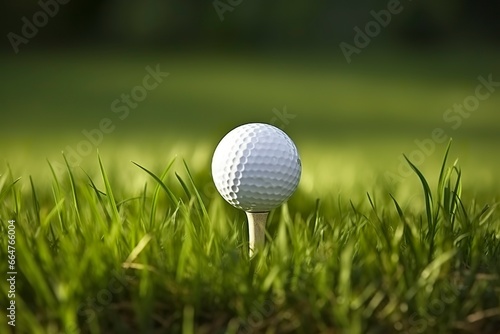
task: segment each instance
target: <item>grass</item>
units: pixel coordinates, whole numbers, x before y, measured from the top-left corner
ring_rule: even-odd
[[[436,126],[451,128],[442,119],[444,111],[473,93],[480,76],[487,77],[491,72],[495,81],[500,68],[497,60],[500,52],[484,51],[484,57],[478,62],[476,51],[469,55],[452,50],[442,53],[421,54],[413,52],[402,54],[389,52],[376,56],[369,51],[353,66],[348,65],[336,47],[331,51],[320,53],[306,51],[302,56],[292,52],[284,54],[231,54],[203,52],[197,53],[146,53],[132,54],[120,51],[77,50],[62,52],[26,52],[13,57],[0,53],[1,88],[5,96],[6,112],[0,125],[0,139],[8,138],[20,131],[25,137],[34,132],[48,136],[56,133],[75,133],[97,127],[101,118],[110,118],[117,127],[117,133],[135,133],[138,129],[155,130],[163,135],[167,132],[184,133],[178,129],[188,128],[207,136],[222,132],[236,124],[260,119],[267,121],[274,117],[273,108],[281,110],[286,104],[289,113],[296,116],[294,127],[287,130],[297,134],[323,138],[346,133],[369,137],[383,133],[410,134],[411,139],[430,132]],[[480,109],[467,119],[458,131],[451,131],[454,137],[469,135],[475,138],[488,135],[499,137],[496,125],[500,120],[497,110],[500,103],[500,94],[496,93],[481,103]],[[123,93],[129,94],[132,88],[140,84],[147,73],[146,66],[155,67],[171,74],[122,120],[111,109],[111,103]],[[19,126],[19,118],[23,118],[23,126]]]
[[[64,52],[25,52],[14,57],[0,54],[6,112],[0,125],[0,271],[7,273],[8,220],[16,219],[16,332],[23,333],[315,333],[418,333],[431,332],[494,333],[500,325],[499,214],[500,159],[498,153],[500,96],[497,91],[455,129],[443,120],[443,112],[473,93],[479,76],[498,73],[498,52],[487,52],[479,63],[475,52],[375,54],[369,48],[353,65],[333,56],[338,50],[321,54],[242,54],[131,53],[79,50]],[[248,259],[246,216],[225,203],[216,191],[209,174],[210,158],[217,142],[232,126],[251,121],[271,122],[285,106],[294,117],[282,124],[296,143],[304,165],[300,186],[288,203],[270,214],[267,247],[254,258]],[[172,74],[123,120],[109,108],[112,101],[141,83],[147,66],[159,65]],[[117,127],[76,161],[72,153],[85,138],[81,131],[96,129],[103,118],[110,118]],[[451,153],[440,143],[419,161],[416,140],[425,141],[437,126],[455,140]],[[0,332],[10,332],[6,317],[1,316]],[[397,183],[388,182],[387,172],[399,177]],[[8,299],[2,292],[0,305],[7,305]],[[0,284],[3,293],[9,289],[4,279]],[[460,165],[451,158],[460,157]]]
[[[248,259],[245,217],[204,186],[211,182],[205,168],[189,169],[190,162],[174,158],[163,167],[153,169],[140,162],[130,163],[137,178],[145,178],[142,187],[127,187],[130,178],[99,155],[97,172],[88,172],[68,164],[66,172],[59,172],[48,162],[51,175],[48,186],[39,187],[35,178],[18,180],[16,170],[6,168],[0,177],[0,200],[1,234],[7,236],[7,219],[16,220],[16,332],[21,333],[224,333],[383,333],[398,332],[413,333],[436,332],[495,333],[500,324],[500,225],[497,192],[491,192],[489,201],[477,201],[464,193],[462,172],[457,162],[450,163],[448,146],[434,189],[418,167],[408,161],[420,186],[409,189],[420,198],[400,198],[397,192],[368,192],[359,185],[348,194],[318,197],[301,186],[289,203],[271,213],[265,250]],[[1,259],[6,259],[7,239],[0,240]],[[6,318],[2,317],[0,331],[7,334]],[[7,260],[1,260],[0,271],[7,272]],[[6,294],[1,294],[1,305],[7,305]],[[8,290],[4,279],[1,290]]]

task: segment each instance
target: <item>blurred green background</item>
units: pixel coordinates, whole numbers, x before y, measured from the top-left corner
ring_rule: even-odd
[[[425,171],[437,175],[446,143],[436,143],[430,153],[414,153],[421,150],[414,140],[429,142],[434,128],[442,128],[448,138],[454,138],[452,157],[458,157],[465,173],[465,183],[479,193],[497,189],[500,182],[498,147],[500,136],[500,91],[492,92],[467,118],[459,117],[460,125],[443,118],[446,111],[475,93],[480,76],[500,82],[500,5],[498,1],[400,1],[397,14],[390,14],[390,22],[377,30],[363,47],[356,46],[356,27],[362,30],[395,1],[295,1],[225,0],[204,2],[172,0],[123,1],[105,0],[41,1],[4,2],[3,31],[5,35],[0,61],[2,105],[0,128],[0,158],[3,165],[8,163],[18,176],[45,175],[49,172],[46,160],[62,162],[61,151],[65,151],[72,165],[96,168],[98,148],[105,160],[130,174],[133,181],[138,171],[129,161],[134,160],[146,165],[163,166],[175,155],[185,158],[196,172],[209,173],[210,156],[221,137],[237,125],[248,122],[267,122],[282,127],[296,142],[304,162],[303,190],[319,195],[348,191],[356,184],[364,184],[367,191],[383,182],[390,188],[411,181],[401,171],[402,153],[409,155]],[[158,86],[120,112],[115,108],[127,106],[121,101],[113,107],[113,102],[134,91],[139,95],[148,66],[169,73]],[[358,49],[347,62],[340,43],[347,43]],[[109,132],[99,130],[103,118]],[[86,136],[85,131],[94,135],[94,143]]]

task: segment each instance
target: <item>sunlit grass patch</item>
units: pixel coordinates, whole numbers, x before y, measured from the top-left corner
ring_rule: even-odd
[[[268,225],[266,248],[249,259],[245,216],[224,202],[212,187],[205,153],[195,153],[189,160],[171,156],[160,164],[145,158],[118,164],[100,155],[92,172],[68,164],[62,172],[55,171],[53,161],[46,166],[50,174],[46,184],[34,178],[17,178],[15,169],[5,167],[0,177],[0,201],[1,232],[5,235],[9,218],[16,220],[17,312],[16,328],[19,332],[42,333],[111,332],[130,333],[163,332],[238,333],[335,332],[339,330],[351,333],[468,331],[493,333],[499,324],[500,226],[497,193],[490,190],[490,200],[476,200],[464,192],[463,181],[467,176],[446,150],[441,168],[436,171],[437,181],[432,183],[410,160],[407,165],[414,171],[410,185],[387,186],[377,179],[377,173],[369,170],[361,179],[346,168],[341,178],[305,170],[303,182],[289,203],[272,212]],[[354,181],[344,183],[342,192],[329,190],[329,185],[348,177],[350,172]],[[7,248],[7,238],[0,238],[2,258]],[[134,178],[141,178],[142,185],[129,186]],[[7,273],[7,261],[1,261],[0,268]],[[2,306],[8,301],[6,295],[1,294]],[[400,189],[408,186],[410,196]],[[7,324],[2,322],[3,331],[8,332]]]

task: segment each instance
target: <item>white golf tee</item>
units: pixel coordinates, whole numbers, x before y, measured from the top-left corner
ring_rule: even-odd
[[[245,212],[247,217],[248,222],[249,240],[249,256],[252,256],[256,250],[263,247],[265,243],[265,236],[266,224],[269,212]]]

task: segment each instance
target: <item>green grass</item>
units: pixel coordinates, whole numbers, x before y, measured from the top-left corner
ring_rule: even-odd
[[[116,133],[135,133],[137,129],[167,133],[183,134],[182,128],[196,129],[196,133],[211,137],[216,131],[224,131],[239,123],[260,120],[269,121],[274,115],[272,109],[288,106],[288,111],[297,117],[293,129],[296,135],[327,137],[349,134],[368,137],[383,134],[409,135],[411,139],[430,132],[436,126],[451,128],[442,119],[444,111],[473,93],[480,75],[488,77],[491,72],[495,81],[500,70],[497,59],[500,55],[499,51],[485,50],[479,63],[476,53],[466,54],[462,51],[433,52],[429,54],[388,52],[378,55],[370,51],[353,66],[338,58],[339,50],[320,53],[253,54],[249,53],[229,54],[209,52],[191,53],[137,53],[83,49],[63,52],[26,52],[14,57],[0,54],[1,89],[4,93],[5,113],[0,124],[0,139],[22,131],[25,136],[34,132],[46,135],[73,133],[96,127],[102,117],[111,118],[118,128]],[[111,110],[110,104],[124,93],[129,93],[133,87],[142,83],[146,66],[157,66],[171,74],[155,89],[122,121]],[[498,136],[500,96],[497,92],[481,103],[480,109],[465,121],[458,131],[452,131],[454,139],[460,136]],[[24,120],[22,126],[17,122],[19,118]]]
[[[456,130],[443,120],[444,111],[474,93],[478,76],[499,73],[498,51],[485,52],[479,63],[476,52],[379,53],[369,48],[350,66],[333,52],[293,54],[140,53],[79,50],[64,52],[26,52],[13,57],[0,55],[5,112],[0,125],[0,272],[7,272],[8,219],[16,219],[17,333],[126,333],[338,333],[436,333],[441,332],[494,333],[499,326],[500,160],[498,154],[500,94],[495,92]],[[211,156],[219,139],[230,129],[244,122],[270,122],[284,106],[295,116],[284,128],[297,145],[304,166],[299,188],[287,204],[271,213],[268,225],[268,243],[263,252],[249,260],[247,252],[247,228],[244,214],[225,203],[216,191],[209,173]],[[142,82],[146,66],[158,64],[172,74],[122,121],[110,109],[111,102]],[[117,128],[76,162],[71,152],[85,139],[81,131],[95,129],[103,118],[110,118]],[[418,161],[416,140],[427,140],[435,127],[440,127],[455,141],[443,164],[447,144],[436,144],[434,151]],[[7,280],[1,280],[0,306],[7,305]],[[391,184],[386,173],[397,175],[404,168],[408,175]],[[6,316],[0,317],[0,333],[9,332]]]
[[[50,163],[45,168],[52,171],[47,186],[40,187],[36,178],[17,180],[17,171],[5,167],[0,177],[0,232],[7,236],[7,220],[16,219],[16,302],[17,308],[16,333],[110,333],[328,333],[451,332],[494,333],[500,325],[500,226],[497,191],[490,191],[488,200],[480,201],[468,195],[461,181],[467,178],[447,151],[436,182],[431,182],[409,161],[416,183],[369,190],[358,184],[347,194],[323,190],[321,197],[301,185],[289,203],[274,211],[268,224],[268,241],[265,250],[248,259],[246,222],[243,214],[229,206],[213,191],[205,157],[190,171],[191,162],[173,158],[160,168],[152,168],[140,161],[130,162],[134,177],[143,181],[142,186],[129,186],[130,175],[104,157],[99,157],[92,173],[70,165],[65,172],[57,172]],[[0,239],[0,258],[6,259],[7,237]],[[7,334],[8,326],[3,315],[0,331]],[[412,197],[404,196],[400,188],[409,187]],[[7,260],[1,260],[0,271],[7,272]],[[0,305],[7,305],[6,295],[1,293]],[[321,183],[321,175],[312,176],[306,176]],[[6,291],[7,285],[3,279],[2,290]]]

